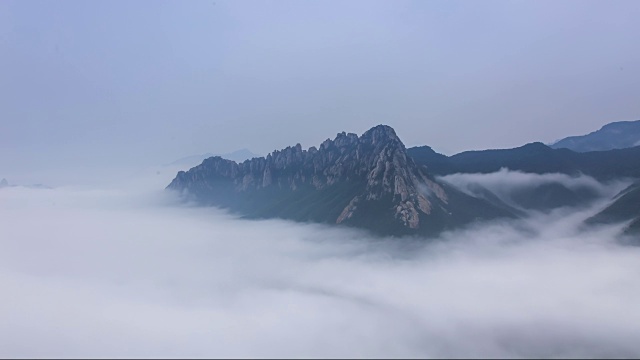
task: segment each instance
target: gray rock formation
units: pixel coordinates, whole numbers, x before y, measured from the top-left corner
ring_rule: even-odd
[[[391,127],[380,125],[369,130],[359,137],[355,134],[341,132],[334,140],[326,139],[317,150],[314,146],[304,151],[300,144],[272,153],[263,158],[256,158],[239,163],[217,157],[209,158],[187,172],[181,171],[167,188],[180,191],[203,204],[225,207],[252,217],[277,217],[305,221],[317,221],[358,226],[386,234],[432,233],[481,218],[492,218],[512,215],[479,199],[471,197],[437,182],[408,156],[405,147]]]

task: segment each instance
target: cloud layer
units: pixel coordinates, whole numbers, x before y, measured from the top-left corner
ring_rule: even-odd
[[[615,238],[619,227],[604,227],[581,233],[578,225],[595,210],[587,209],[570,213],[557,211],[510,223],[497,222],[445,234],[438,239],[372,239],[360,231],[275,220],[247,222],[218,210],[178,206],[168,194],[133,192],[127,190],[37,189],[14,187],[0,190],[0,280],[4,295],[0,303],[0,357],[396,357],[561,357],[578,356],[597,357],[640,356],[640,311],[640,248],[619,245]]]
[[[544,174],[528,173],[503,168],[496,172],[487,174],[477,173],[458,173],[440,177],[438,179],[448,183],[472,196],[482,195],[481,189],[488,190],[502,201],[516,208],[520,207],[513,197],[520,191],[530,191],[538,187],[546,185],[557,184],[562,186],[569,190],[578,192],[587,191],[595,196],[594,200],[600,200],[596,206],[601,208],[613,197],[632,183],[630,179],[620,179],[602,183],[587,175],[573,176],[557,173],[548,173]]]

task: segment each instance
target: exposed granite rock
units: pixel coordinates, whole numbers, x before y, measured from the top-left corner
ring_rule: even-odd
[[[452,214],[447,191],[412,160],[407,154],[405,147],[391,127],[380,125],[369,130],[359,137],[355,134],[342,132],[333,140],[327,139],[317,148],[302,149],[300,144],[275,151],[263,158],[256,158],[239,163],[217,157],[210,158],[187,172],[181,171],[167,188],[184,191],[202,203],[226,207],[252,216],[263,217],[281,217],[304,221],[317,221],[349,224],[391,234],[416,233],[423,228],[446,228]],[[498,214],[494,211],[486,214],[476,214],[470,217],[464,211],[466,218],[491,217],[509,214]],[[435,210],[440,215],[430,219]],[[465,195],[456,192],[457,199]]]

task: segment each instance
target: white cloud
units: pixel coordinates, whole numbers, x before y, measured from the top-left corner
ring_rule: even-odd
[[[511,199],[514,192],[525,189],[532,189],[538,186],[550,184],[559,184],[571,190],[575,190],[588,189],[596,194],[605,201],[609,199],[631,184],[632,181],[625,179],[621,179],[605,183],[601,183],[588,175],[571,176],[564,174],[557,173],[539,174],[514,171],[503,168],[496,172],[487,174],[477,173],[457,173],[437,178],[452,185],[470,195],[476,196],[476,186],[479,185],[490,191],[507,204],[517,207],[519,206]]]
[[[4,295],[0,303],[0,356],[5,357],[280,357],[425,357],[640,356],[640,312],[636,311],[640,298],[640,248],[620,246],[614,241],[618,227],[604,227],[581,233],[577,226],[593,209],[566,218],[559,211],[513,223],[497,222],[443,235],[440,239],[428,242],[414,239],[374,239],[359,231],[278,221],[244,221],[218,210],[176,206],[170,195],[119,190],[31,189],[15,187],[0,190],[0,284]]]

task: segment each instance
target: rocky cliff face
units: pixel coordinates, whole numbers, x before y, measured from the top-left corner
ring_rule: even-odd
[[[305,221],[318,221],[354,225],[389,234],[419,233],[426,229],[443,229],[453,220],[471,220],[480,217],[507,215],[493,208],[487,213],[470,214],[468,210],[460,211],[460,219],[453,214],[450,193],[454,191],[454,203],[459,203],[464,195],[452,189],[446,190],[413,161],[407,154],[405,147],[391,127],[380,125],[369,130],[359,137],[355,134],[340,133],[334,140],[327,139],[318,148],[312,147],[304,151],[299,144],[280,151],[275,151],[264,158],[255,158],[239,164],[219,157],[208,158],[202,164],[184,172],[180,172],[167,188],[181,191],[202,203],[226,207],[249,216],[262,217],[279,217]],[[478,206],[479,199],[473,199],[474,205]]]

